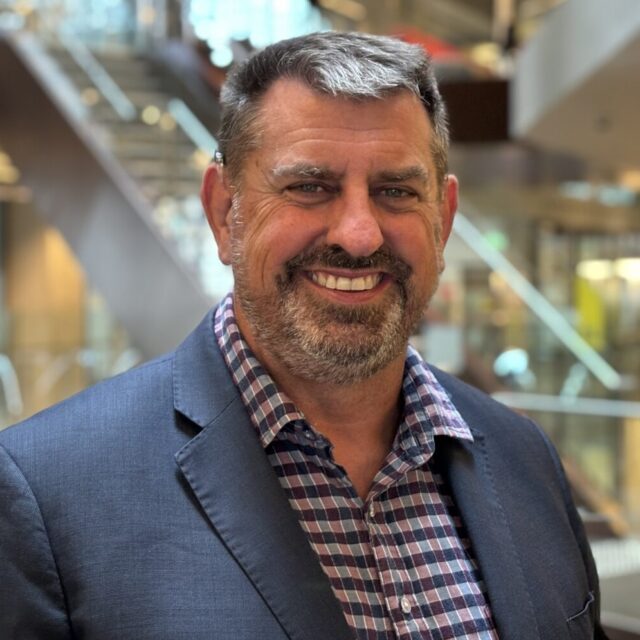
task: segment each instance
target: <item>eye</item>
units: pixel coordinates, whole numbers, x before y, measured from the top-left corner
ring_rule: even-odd
[[[394,186],[381,187],[374,191],[373,195],[381,207],[387,208],[392,211],[399,211],[408,210],[418,203],[419,197],[415,190],[407,187],[394,185]]]
[[[415,193],[408,189],[401,187],[388,187],[382,189],[379,191],[380,195],[390,198],[410,198],[415,197]]]
[[[286,191],[293,200],[302,204],[315,204],[327,201],[332,195],[335,190],[324,184],[316,182],[301,182],[287,186]]]
[[[303,183],[295,185],[289,187],[289,190],[296,191],[302,193],[309,193],[313,194],[317,193],[321,193],[325,191],[325,189],[322,185],[314,183]]]

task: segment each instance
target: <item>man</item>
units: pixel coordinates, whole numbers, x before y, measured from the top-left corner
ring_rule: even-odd
[[[7,638],[199,639],[501,638],[519,640],[604,637],[598,624],[599,588],[589,549],[556,455],[539,428],[443,373],[433,372],[406,343],[436,288],[456,207],[457,182],[447,171],[447,120],[428,60],[420,49],[389,39],[353,34],[317,34],[272,45],[233,72],[224,90],[221,150],[203,180],[202,199],[223,262],[233,265],[235,289],[174,353],[96,387],[1,434],[0,627]]]

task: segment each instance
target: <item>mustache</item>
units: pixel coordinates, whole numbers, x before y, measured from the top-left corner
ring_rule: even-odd
[[[354,257],[338,245],[330,245],[307,250],[288,261],[285,266],[288,280],[292,279],[297,272],[310,266],[319,267],[330,267],[357,270],[358,269],[376,269],[387,273],[400,283],[406,282],[412,274],[412,270],[410,266],[385,247],[382,247],[369,256]]]

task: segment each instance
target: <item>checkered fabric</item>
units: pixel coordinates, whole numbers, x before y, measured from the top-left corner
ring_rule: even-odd
[[[231,294],[217,308],[213,324],[216,338],[276,475],[311,544],[356,637],[361,640],[416,639],[493,639],[497,637],[481,578],[460,518],[440,476],[430,470],[429,461],[434,451],[436,435],[473,441],[470,430],[420,356],[409,348],[403,385],[405,411],[392,448],[375,479],[365,503],[357,494],[343,468],[333,461],[331,443],[313,428],[262,367],[240,335],[233,313],[233,299]]]

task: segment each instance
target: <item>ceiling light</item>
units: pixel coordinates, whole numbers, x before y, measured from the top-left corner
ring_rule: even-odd
[[[0,184],[14,184],[18,182],[20,175],[18,169],[13,166],[9,165],[2,165],[0,168]]]
[[[614,275],[613,263],[609,260],[583,260],[577,264],[576,272],[579,277],[589,280],[595,281],[608,279]]]
[[[143,122],[149,125],[153,125],[157,124],[160,120],[162,114],[160,110],[157,106],[153,105],[147,105],[143,110],[141,114],[141,118]]]
[[[619,181],[622,186],[628,189],[633,191],[640,192],[640,170],[628,170],[621,173],[619,177]]]
[[[162,130],[167,131],[173,131],[176,127],[176,121],[170,113],[163,113],[159,120],[159,125]]]
[[[615,274],[622,278],[631,281],[640,281],[640,258],[622,258],[616,260],[614,263]]]

